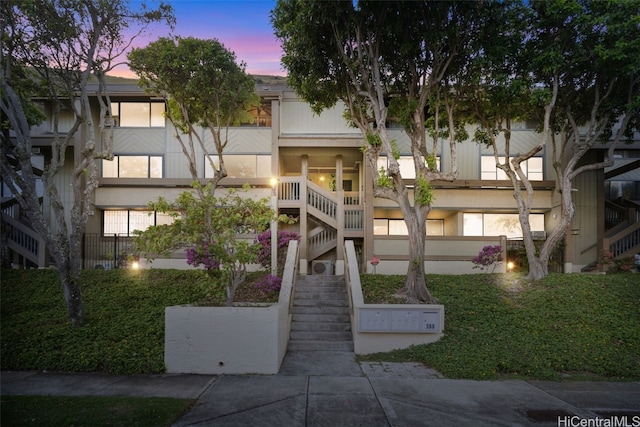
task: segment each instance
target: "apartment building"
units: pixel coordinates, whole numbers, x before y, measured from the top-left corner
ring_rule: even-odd
[[[251,184],[250,197],[271,197],[275,192],[278,211],[299,219],[292,227],[301,234],[299,271],[304,274],[342,274],[344,240],[354,240],[362,271],[404,274],[408,264],[408,238],[400,210],[390,201],[373,197],[372,175],[363,159],[361,134],[345,122],[340,105],[318,116],[284,84],[258,84],[256,88],[262,104],[253,110],[253,123],[230,128],[224,159],[228,172],[220,190]],[[114,161],[102,161],[99,183],[85,235],[84,268],[130,266],[133,260],[147,266],[130,245],[134,230],[168,222],[168,217],[147,210],[147,204],[160,196],[170,199],[189,188],[192,178],[171,124],[163,118],[164,100],[145,93],[133,83],[113,84],[110,88],[114,126]],[[522,237],[510,182],[496,166],[492,150],[468,140],[458,145],[458,179],[453,182],[435,182],[435,202],[427,221],[426,272],[452,274],[477,272],[471,260],[485,245],[499,244],[509,250],[509,261],[519,262],[515,254]],[[593,267],[603,249],[611,249],[616,256],[634,256],[640,249],[640,142],[621,147],[615,166],[606,170],[585,173],[576,180],[573,196],[578,211],[566,239],[551,265],[555,271],[579,272]],[[535,239],[543,240],[560,219],[559,200],[549,152],[544,151],[526,162],[526,171],[536,190],[531,219]],[[3,220],[9,227],[7,245],[14,251],[14,264],[44,266],[49,262],[38,247],[38,238],[20,218],[14,202],[4,187],[3,192]],[[35,168],[45,164],[51,140],[51,122],[33,128]],[[511,152],[523,152],[540,140],[531,123],[519,123],[512,133]],[[410,185],[414,179],[409,140],[400,127],[389,130],[401,151],[402,175]],[[151,267],[187,268],[183,254],[177,253],[170,259],[155,260]],[[213,175],[202,152],[197,172],[203,181]],[[446,147],[437,156],[442,170],[450,168],[450,155]],[[80,145],[80,137],[67,154],[70,165]],[[592,150],[586,160],[590,161],[605,156],[603,150]],[[212,138],[203,129],[202,136],[213,153]],[[59,188],[69,188],[61,175]],[[381,261],[375,267],[370,261],[375,256]],[[43,198],[43,211],[47,211],[47,199]],[[274,189],[270,183],[272,178],[278,178]],[[48,106],[43,100],[42,107],[46,114]],[[507,270],[504,262],[497,271]],[[383,155],[380,166],[387,164]]]

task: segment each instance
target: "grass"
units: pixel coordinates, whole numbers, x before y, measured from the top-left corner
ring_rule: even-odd
[[[431,292],[445,307],[445,335],[437,343],[366,357],[371,360],[400,361],[417,361],[433,367],[449,378],[493,379],[510,378],[551,379],[640,380],[640,274],[603,275],[553,274],[538,283],[528,283],[519,275],[479,274],[458,276],[428,275],[427,280]],[[1,271],[0,315],[1,339],[0,368],[4,370],[41,370],[75,372],[103,372],[115,374],[163,373],[164,307],[201,301],[218,302],[224,299],[223,292],[207,283],[200,272],[193,270],[86,270],[82,274],[83,292],[87,320],[84,326],[75,329],[69,325],[56,272],[51,270],[14,271]],[[402,286],[403,276],[363,275],[363,290],[367,303],[395,302],[392,294]],[[240,301],[261,296],[249,286],[238,292]]]
[[[84,270],[81,276],[86,322],[81,328],[70,327],[57,270],[3,270],[1,274],[0,297],[0,317],[1,338],[0,366],[2,370],[43,370],[69,372],[102,372],[114,374],[147,374],[164,372],[164,311],[166,306],[196,303],[203,301],[213,305],[222,305],[224,300],[224,288],[212,286],[200,270]],[[240,301],[259,298],[263,301],[273,300],[273,296],[263,296],[248,284],[236,293]]]
[[[516,378],[557,380],[568,379],[611,380],[640,380],[640,274],[602,275],[552,274],[537,283],[529,283],[520,275],[479,274],[459,276],[427,275],[427,283],[432,293],[445,307],[445,334],[438,342],[428,345],[419,345],[403,350],[363,357],[368,360],[421,362],[436,369],[449,378],[493,379]],[[367,275],[362,278],[365,303],[397,303],[392,294],[402,286],[404,278],[400,276]]]
[[[0,401],[2,410],[0,421],[3,427],[44,426],[59,426],[126,427],[130,426],[149,427],[171,426],[195,402],[190,399],[122,397],[72,397],[50,396],[1,396]]]

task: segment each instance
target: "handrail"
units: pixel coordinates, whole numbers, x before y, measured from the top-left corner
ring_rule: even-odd
[[[640,222],[637,222],[613,236],[603,239],[603,247],[609,249],[614,258],[633,255],[637,251],[640,246]]]
[[[334,195],[309,181],[308,186],[307,201],[309,205],[331,218],[335,220],[337,217],[337,208],[338,204]]]
[[[295,281],[297,276],[298,266],[299,247],[297,239],[289,241],[283,274],[282,283],[278,303],[288,306],[290,312],[293,302],[293,294],[295,290]]]
[[[8,244],[10,248],[36,264],[39,268],[46,267],[46,244],[43,238],[35,231],[26,225],[4,213],[2,215],[2,221],[10,226],[10,230],[8,234]]]

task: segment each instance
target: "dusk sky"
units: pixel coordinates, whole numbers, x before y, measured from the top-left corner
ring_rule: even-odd
[[[237,62],[244,61],[247,65],[246,71],[250,74],[275,75],[285,75],[280,64],[282,53],[279,43],[273,33],[269,17],[270,12],[275,6],[275,0],[167,0],[172,4],[177,22],[175,28],[172,32],[167,25],[153,25],[148,36],[138,39],[134,46],[142,47],[158,38],[173,35],[206,39],[216,38],[228,49],[235,52]],[[129,77],[135,77],[127,68],[120,68],[111,74]]]

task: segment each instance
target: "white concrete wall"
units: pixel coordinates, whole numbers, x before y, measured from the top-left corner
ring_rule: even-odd
[[[350,296],[352,330],[354,345],[354,352],[362,355],[407,348],[413,345],[426,344],[438,341],[443,336],[444,324],[444,306],[432,304],[405,304],[401,305],[391,304],[379,304],[373,305],[364,303],[353,241],[345,241],[345,277]],[[439,329],[435,332],[408,333],[404,332],[400,333],[372,332],[363,332],[359,330],[361,309],[378,308],[384,309],[389,308],[419,311],[424,309],[437,311],[439,315]]]
[[[278,372],[280,364],[277,348],[278,317],[279,313],[278,305],[267,307],[192,307],[184,306],[166,307],[165,312],[165,364],[168,373],[226,374],[273,374]]]
[[[488,269],[482,270],[475,268],[475,264],[470,261],[458,260],[444,260],[440,261],[426,261],[424,264],[425,274],[443,274],[454,275],[488,273],[506,273],[506,262],[497,263],[495,270]],[[402,275],[406,274],[408,270],[409,262],[405,260],[381,260],[374,270],[374,267],[367,261],[367,273],[373,273],[387,275]]]
[[[291,320],[289,310],[295,278],[297,273],[295,261],[298,255],[297,241],[292,241],[289,246],[283,280],[278,303],[260,307],[243,306],[225,307],[209,307],[177,306],[165,308],[165,362],[167,373],[225,374],[277,374],[287,349]]]

